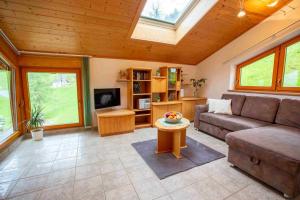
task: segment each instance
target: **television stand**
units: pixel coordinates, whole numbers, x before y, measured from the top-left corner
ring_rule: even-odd
[[[97,116],[98,128],[98,132],[100,136],[106,136],[119,134],[133,132],[135,128],[135,112],[131,110],[125,109],[119,109],[115,110],[101,111],[96,111]]]

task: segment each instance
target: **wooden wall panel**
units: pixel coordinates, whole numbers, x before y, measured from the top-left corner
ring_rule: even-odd
[[[18,58],[18,65],[22,67],[44,67],[67,68],[81,68],[82,66],[82,58],[80,57],[72,57],[52,56],[47,56],[27,55],[20,55]]]

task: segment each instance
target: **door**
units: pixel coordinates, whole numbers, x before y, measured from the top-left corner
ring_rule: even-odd
[[[45,121],[45,129],[52,129],[83,126],[83,120],[82,98],[81,77],[81,73],[79,69],[49,69],[23,68],[22,72],[22,76],[24,83],[24,92],[26,111],[26,119],[30,118],[31,111],[33,108],[40,107]]]

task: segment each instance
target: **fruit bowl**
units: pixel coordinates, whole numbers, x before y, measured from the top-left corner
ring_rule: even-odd
[[[176,112],[172,111],[170,112],[168,112],[164,114],[164,118],[166,122],[173,123],[178,123],[182,118],[182,114],[180,112]]]

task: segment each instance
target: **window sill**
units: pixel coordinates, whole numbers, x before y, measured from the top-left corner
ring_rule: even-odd
[[[228,92],[232,92],[247,93],[251,93],[264,94],[279,95],[294,96],[300,96],[300,93],[294,92],[280,92],[268,91],[264,91],[248,90],[227,90]]]
[[[0,145],[0,152],[1,152],[7,147],[11,144],[18,138],[19,138],[20,135],[21,137],[21,132],[19,131],[14,132],[11,136],[10,136],[5,140],[7,141],[2,142]]]

